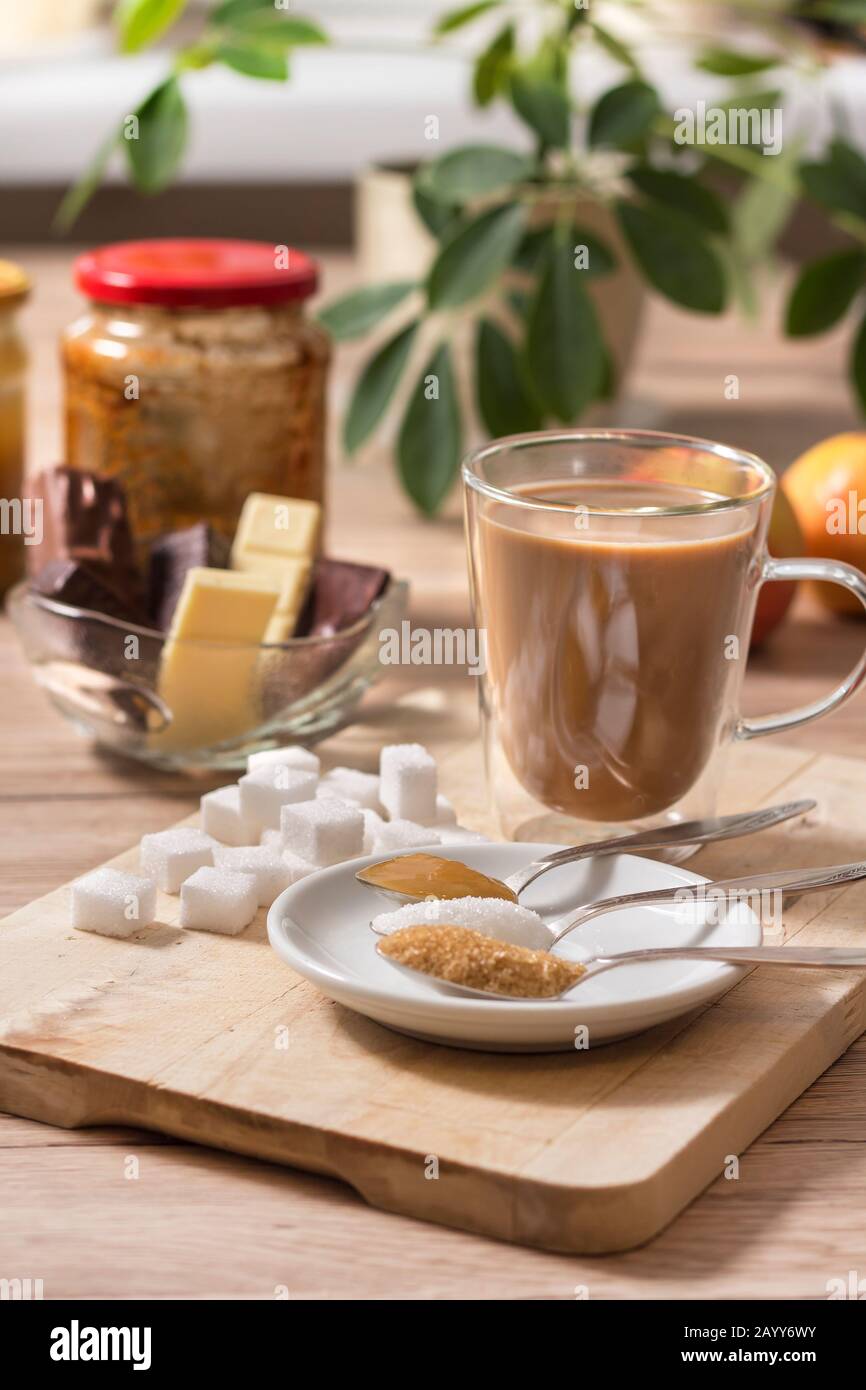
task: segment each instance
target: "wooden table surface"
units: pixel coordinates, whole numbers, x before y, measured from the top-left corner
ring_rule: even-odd
[[[823,1298],[829,1280],[866,1270],[866,1039],[862,1039],[742,1156],[738,1181],[719,1180],[650,1246],[621,1256],[568,1258],[509,1246],[374,1211],[346,1187],[328,1180],[167,1141],[155,1135],[107,1130],[68,1132],[0,1115],[0,1277],[43,1279],[45,1298],[292,1298],[572,1299],[583,1289],[593,1298]],[[26,903],[193,810],[202,785],[145,770],[97,752],[57,716],[35,688],[6,619],[0,625],[0,916]],[[630,390],[629,421],[718,437],[753,449],[781,468],[807,444],[853,424],[837,335],[805,346],[779,342],[772,323],[779,297],[770,289],[768,311],[760,326],[747,329],[733,319],[708,325],[654,302]],[[331,474],[330,549],[335,555],[386,562],[413,581],[412,621],[429,627],[465,621],[467,599],[458,506],[437,524],[417,520],[396,490],[386,461],[374,456],[355,468],[336,463]],[[782,708],[814,698],[851,665],[866,635],[864,626],[826,620],[804,595],[790,620],[750,664],[745,700],[747,712]],[[59,384],[55,361],[57,332],[75,313],[67,253],[19,253],[38,284],[27,322],[33,349],[31,467],[59,458]],[[368,696],[368,712],[377,718],[401,697],[403,729],[420,737],[431,714],[455,731],[473,728],[472,681],[449,668],[426,668],[420,693],[416,673],[402,671]],[[811,748],[866,758],[863,699],[789,740]],[[339,356],[332,395],[336,410],[346,401],[351,351]],[[353,279],[348,259],[328,257],[326,267],[332,291]],[[723,384],[732,372],[740,377],[740,399],[726,401]],[[129,1156],[138,1158],[138,1178],[130,1178]]]

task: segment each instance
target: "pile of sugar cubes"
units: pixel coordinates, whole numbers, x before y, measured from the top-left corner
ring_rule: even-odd
[[[269,907],[283,890],[320,868],[361,856],[446,844],[479,842],[487,838],[458,825],[454,808],[438,791],[437,765],[431,754],[419,744],[388,745],[381,750],[379,776],[340,766],[321,775],[319,758],[308,750],[293,746],[250,755],[246,773],[239,781],[201,796],[201,829],[181,827],[143,836],[140,847],[140,876],[103,868],[80,879],[72,888],[73,927],[125,938],[155,919],[157,890],[180,895],[181,927],[234,935],[245,929],[260,907]]]

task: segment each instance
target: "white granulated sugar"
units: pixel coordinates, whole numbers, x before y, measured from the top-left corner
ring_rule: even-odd
[[[313,772],[318,775],[320,770],[320,760],[317,755],[304,748],[298,747],[287,747],[261,751],[248,756],[247,763],[247,772],[254,772],[266,767],[283,766],[299,770]]]
[[[75,929],[124,939],[154,921],[156,911],[156,884],[148,878],[107,868],[94,871],[74,883],[71,890],[72,924]]]
[[[504,942],[536,949],[548,949],[552,939],[552,934],[539,915],[528,909],[505,900],[471,896],[455,899],[430,899],[376,916],[371,923],[374,932],[385,935],[409,926],[430,924],[463,926]]]
[[[255,882],[259,907],[270,907],[279,894],[293,882],[288,865],[283,861],[280,847],[251,846],[247,847],[219,847],[214,850],[215,867],[251,875]]]
[[[437,770],[435,761],[421,744],[386,745],[380,753],[380,800],[391,819],[404,819],[423,824],[433,824],[437,813]]]
[[[245,775],[239,781],[241,814],[260,828],[278,829],[280,825],[280,811],[284,805],[309,800],[315,796],[318,778],[315,772],[279,765],[263,767]]]
[[[275,849],[281,853],[282,847],[282,832],[277,829],[266,829],[261,832],[259,839],[259,845]]]
[[[140,867],[147,876],[153,878],[161,891],[174,894],[178,892],[183,882],[198,869],[213,864],[213,849],[216,842],[211,836],[197,829],[183,827],[144,835],[140,843]]]
[[[330,865],[360,855],[363,848],[364,819],[360,809],[336,798],[328,798],[283,806],[281,814],[281,827],[283,834],[283,848],[295,854],[300,858],[319,867]]]
[[[195,872],[181,887],[181,926],[187,929],[203,930],[226,935],[238,935],[253,919],[259,906],[255,879],[252,875],[222,868],[204,867]]]
[[[381,813],[383,809],[379,797],[379,776],[346,767],[336,767],[324,775],[321,779],[317,793],[321,797],[332,795],[365,808]]]
[[[383,824],[373,835],[372,848],[370,852],[375,853],[441,844],[438,830],[403,819],[396,819]]]
[[[237,846],[254,844],[257,837],[257,823],[242,816],[239,786],[235,783],[217,789],[202,796],[200,802],[202,830],[226,845]]]

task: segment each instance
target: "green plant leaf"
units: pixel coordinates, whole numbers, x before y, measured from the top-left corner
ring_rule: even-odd
[[[347,452],[352,453],[366,440],[378,424],[388,405],[406,365],[418,326],[417,319],[401,330],[380,349],[367,364],[356,385],[344,423],[343,440]]]
[[[506,268],[512,259],[522,236],[527,214],[524,207],[516,203],[509,203],[489,210],[463,227],[441,249],[430,271],[427,288],[429,306],[437,310],[457,307],[481,294]]]
[[[220,27],[231,30],[233,34],[254,37],[256,41],[285,47],[300,45],[319,45],[328,43],[328,37],[320,27],[308,19],[275,8],[273,3],[252,3],[248,0],[228,0],[213,13],[212,21]]]
[[[333,302],[319,313],[318,318],[335,340],[342,341],[354,339],[364,335],[383,319],[418,286],[415,281],[401,281],[365,287],[352,292]]]
[[[477,59],[473,75],[473,93],[476,103],[482,107],[489,105],[495,97],[507,88],[515,46],[515,27],[509,21],[497,34]]]
[[[266,80],[285,81],[288,76],[288,63],[285,54],[268,45],[238,42],[219,44],[215,52],[216,60],[228,67],[244,75]]]
[[[629,171],[628,177],[635,187],[655,203],[672,208],[692,218],[709,232],[722,234],[726,232],[729,224],[726,210],[720,198],[713,192],[698,181],[696,177],[668,170],[660,170],[645,166],[638,166]]]
[[[457,148],[424,166],[416,177],[416,184],[427,196],[442,202],[460,206],[472,200],[484,197],[529,178],[535,170],[534,158],[503,147],[488,145],[476,145]]]
[[[564,148],[569,144],[571,111],[566,91],[552,79],[526,68],[511,73],[511,95],[513,104],[518,114],[548,148]]]
[[[121,51],[128,53],[137,52],[156,40],[172,26],[186,7],[187,0],[123,0],[117,10],[116,17]]]
[[[126,138],[122,141],[135,185],[141,192],[158,193],[170,183],[179,165],[185,148],[187,133],[187,111],[178,81],[175,77],[170,77],[151,92],[135,112],[138,122],[138,139]]]
[[[865,315],[852,345],[850,361],[850,374],[855,390],[861,412],[866,413],[866,317]]]
[[[621,227],[634,256],[644,273],[655,288],[672,301],[696,312],[719,313],[725,306],[727,286],[724,265],[697,225],[668,210],[662,210],[654,205],[619,201],[616,208]]]
[[[524,362],[535,394],[547,412],[565,423],[573,422],[597,395],[603,384],[606,352],[592,303],[584,287],[580,272],[574,269],[571,247],[556,246],[549,256],[529,314]]]
[[[859,24],[866,23],[866,0],[815,0],[817,2],[797,12],[797,19],[812,18],[822,20],[827,20],[843,23]]]
[[[528,230],[521,238],[513,258],[512,263],[515,268],[530,274],[536,274],[543,266],[554,233],[551,227],[545,226]]]
[[[512,340],[490,319],[482,319],[478,325],[476,340],[476,390],[479,413],[484,424],[491,436],[495,437],[539,429],[541,423],[539,410],[526,389]]]
[[[592,32],[595,39],[608,55],[631,71],[636,77],[639,72],[639,67],[635,57],[627,45],[618,38],[605,27],[592,20],[591,25]]]
[[[103,178],[110,159],[120,142],[121,137],[119,129],[114,129],[102,143],[85,171],[73,186],[67,191],[58,207],[52,225],[60,232],[67,232],[77,219],[83,209],[93,196]]]
[[[433,34],[440,35],[450,33],[470,23],[483,14],[501,5],[502,0],[476,0],[476,2],[448,12],[439,19],[434,27]]]
[[[826,331],[844,316],[856,294],[866,286],[866,252],[855,249],[840,252],[813,262],[802,270],[789,298],[786,314],[785,332],[790,336],[808,336]]]
[[[849,212],[866,221],[866,162],[856,149],[839,139],[832,141],[828,157],[822,162],[807,162],[800,165],[799,171],[802,182],[807,192],[813,199],[831,210]]]
[[[398,436],[397,454],[400,476],[406,492],[424,514],[430,516],[435,514],[456,478],[460,462],[462,429],[456,384],[449,348],[444,343],[437,350],[426,366],[409,400]],[[435,381],[437,389],[435,398],[428,395]]]
[[[784,228],[798,200],[796,191],[755,176],[745,184],[734,204],[731,216],[734,240],[741,254],[750,262],[762,260],[767,256]]]
[[[460,211],[455,205],[439,201],[431,197],[415,181],[412,191],[412,200],[416,212],[432,236],[441,241],[455,234],[461,222]]]
[[[645,138],[648,134],[654,119],[661,109],[658,95],[653,87],[641,80],[634,80],[606,91],[598,101],[591,112],[589,126],[589,142],[593,147],[606,146],[620,148],[630,147]]]
[[[721,48],[711,48],[706,50],[696,62],[695,67],[711,74],[730,77],[748,76],[760,73],[778,65],[782,59],[769,55],[749,55],[738,51]]]

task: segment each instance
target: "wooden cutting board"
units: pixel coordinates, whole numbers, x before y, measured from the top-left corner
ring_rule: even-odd
[[[65,1127],[124,1123],[344,1179],[374,1206],[514,1241],[561,1251],[598,1252],[626,1249],[650,1239],[723,1170],[733,1174],[748,1144],[866,1029],[866,976],[859,974],[755,970],[715,1004],[632,1040],[575,1054],[501,1055],[454,1050],[407,1039],[333,1004],[280,962],[267,945],[263,912],[243,936],[231,939],[177,928],[178,899],[162,897],[160,923],[125,943],[70,930],[66,886],[10,916],[0,927],[0,1109]],[[820,808],[806,821],[706,851],[689,863],[712,876],[852,860],[862,856],[866,763],[752,744],[734,758],[722,809],[738,809],[802,795],[816,796]],[[802,898],[785,911],[787,932],[804,945],[849,945],[866,941],[866,886]],[[440,751],[442,785],[469,824],[484,829],[482,778],[475,740]],[[354,731],[337,742],[339,758],[372,767],[375,752],[369,736]],[[134,867],[135,849],[109,862]]]

